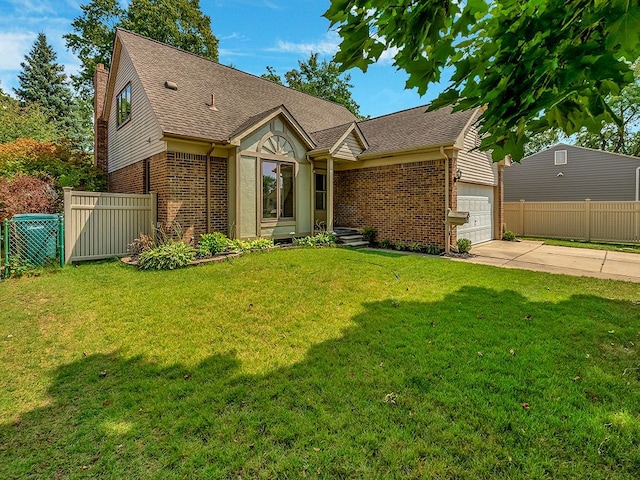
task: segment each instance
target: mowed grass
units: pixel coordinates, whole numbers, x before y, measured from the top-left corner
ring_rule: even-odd
[[[0,478],[337,478],[576,478],[638,479],[640,467],[640,286],[636,284],[561,276],[460,263],[443,259],[335,249],[291,249],[244,256],[231,261],[170,272],[140,272],[116,262],[86,264],[43,276],[0,282]]]
[[[543,241],[545,245],[564,246],[578,248],[582,248],[602,250],[615,251],[629,253],[636,253],[640,254],[640,244],[631,244],[609,243],[589,242],[578,240],[571,240],[555,239],[532,237],[523,237],[524,240],[528,240]]]

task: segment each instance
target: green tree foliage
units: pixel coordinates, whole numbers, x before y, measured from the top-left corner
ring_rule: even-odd
[[[23,106],[16,100],[0,91],[0,144],[12,142],[20,138],[30,138],[40,141],[46,141],[55,140],[59,135],[56,125],[48,121],[47,115],[43,113],[37,104],[30,104]]]
[[[14,92],[23,105],[34,103],[39,105],[43,113],[47,115],[49,121],[63,123],[71,117],[72,94],[68,85],[64,67],[56,62],[57,56],[54,50],[48,43],[44,33],[39,33],[29,54],[25,55],[25,61],[21,63],[22,71],[18,76],[19,88],[14,88]]]
[[[284,80],[278,75],[273,67],[267,66],[267,72],[262,77],[297,90],[317,96],[321,98],[341,104],[351,111],[355,115],[360,117],[359,106],[352,97],[351,90],[353,86],[350,82],[350,74],[343,75],[336,63],[332,61],[326,61],[318,62],[318,53],[312,53],[307,61],[298,61],[299,69],[292,69],[284,74]]]
[[[58,56],[48,43],[45,34],[39,33],[29,54],[25,55],[25,61],[21,63],[22,71],[18,76],[19,88],[13,89],[23,109],[13,110],[13,119],[26,121],[29,127],[39,127],[32,130],[25,128],[14,129],[3,141],[10,141],[19,138],[32,138],[38,140],[47,140],[55,138],[64,138],[72,140],[78,146],[87,150],[92,147],[92,110],[86,107],[86,102],[73,95],[64,72],[64,67],[56,62]],[[42,128],[41,115],[46,118],[46,128]],[[0,127],[0,131],[8,128]]]
[[[623,88],[619,95],[612,95],[606,98],[607,104],[612,111],[616,113],[622,123],[611,122],[607,123],[603,122],[600,131],[594,133],[584,128],[569,138],[557,129],[548,130],[532,136],[526,146],[525,151],[526,155],[530,155],[562,141],[584,147],[630,155],[640,156],[640,62],[636,62],[634,66],[636,81]]]
[[[87,4],[81,6],[82,14],[72,22],[73,32],[65,35],[67,46],[78,56],[82,63],[82,68],[78,76],[74,78],[74,84],[83,90],[85,96],[90,97],[93,74],[98,63],[102,63],[108,67],[111,62],[111,52],[115,35],[115,28],[120,27],[149,37],[162,42],[217,61],[218,57],[218,41],[211,31],[210,18],[202,13],[198,0],[136,0],[128,3],[128,8],[123,8],[118,0],[92,0]]]
[[[623,89],[619,95],[613,95],[607,99],[608,106],[618,117],[620,123],[613,122],[605,123],[599,132],[595,133],[583,129],[575,135],[575,144],[581,146],[630,155],[640,156],[640,67],[636,65],[636,81]]]
[[[481,119],[482,149],[492,149],[494,161],[510,153],[515,160],[522,158],[529,135],[555,128],[571,135],[584,128],[593,133],[599,133],[603,121],[621,123],[620,117],[604,101],[610,95],[616,95],[634,79],[629,63],[640,57],[640,7],[639,2],[575,0],[549,2],[545,0],[469,0],[465,2],[445,2],[438,0],[333,0],[325,15],[339,30],[342,42],[335,60],[344,68],[358,67],[365,71],[370,64],[378,60],[386,49],[395,52],[394,65],[408,73],[407,88],[417,88],[420,94],[425,94],[428,84],[440,81],[443,70],[450,66],[453,71],[451,84],[429,108],[453,105],[456,111],[484,106],[488,107]]]
[[[0,177],[10,177],[20,174],[28,175],[52,182],[53,186],[59,189],[68,186],[83,190],[98,191],[103,190],[106,186],[104,174],[94,167],[92,156],[78,149],[68,141],[63,140],[42,142],[29,139],[20,139],[13,142],[0,145]]]

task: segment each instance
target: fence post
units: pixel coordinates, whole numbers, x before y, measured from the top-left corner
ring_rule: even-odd
[[[521,198],[520,203],[520,219],[519,226],[521,231],[516,233],[518,235],[524,236],[524,210],[525,200]]]
[[[157,226],[157,192],[152,191],[149,192],[150,198],[150,212],[151,230],[150,234],[154,241],[155,241]]]
[[[590,204],[591,200],[589,199],[585,199],[585,209],[584,207],[585,215],[585,241],[589,242],[590,240]]]
[[[64,267],[65,263],[65,251],[64,244],[65,238],[64,234],[65,230],[64,225],[64,216],[59,215],[58,228],[58,242],[60,262],[60,267]]]
[[[72,187],[64,187],[64,214],[65,224],[64,233],[64,264],[71,263],[71,258],[73,251],[72,238],[74,227],[72,217]]]
[[[3,271],[5,277],[8,277],[9,252],[10,248],[9,243],[9,220],[5,218],[4,223],[4,228],[3,232],[4,236],[4,273]]]

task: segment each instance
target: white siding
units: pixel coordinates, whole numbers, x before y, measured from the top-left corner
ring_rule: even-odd
[[[462,170],[462,180],[466,182],[477,183],[488,185],[497,185],[497,166],[492,160],[490,153],[474,149],[479,143],[479,136],[476,128],[472,126],[468,130],[464,138],[464,144],[463,148],[458,154],[458,160],[457,164],[459,169]]]
[[[357,156],[361,154],[363,150],[362,146],[353,132],[352,131],[345,139],[334,152],[333,156],[337,158],[352,160],[357,160]]]
[[[165,143],[160,140],[162,133],[133,65],[124,47],[121,52],[108,121],[108,171],[112,172],[161,152],[165,150]],[[130,81],[131,85],[131,117],[129,121],[118,128],[117,121],[117,96],[120,92]]]

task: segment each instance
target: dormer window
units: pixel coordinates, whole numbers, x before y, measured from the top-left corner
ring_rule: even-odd
[[[554,163],[556,166],[561,165],[566,165],[567,163],[567,150],[559,150],[554,153]]]
[[[117,125],[120,126],[130,120],[131,112],[131,86],[129,82],[117,96]]]

